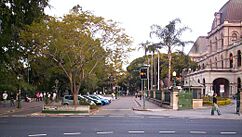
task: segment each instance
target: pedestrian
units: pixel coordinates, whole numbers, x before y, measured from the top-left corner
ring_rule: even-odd
[[[57,95],[54,91],[52,95],[52,100],[53,102],[56,101],[56,97]]]
[[[15,101],[15,96],[13,92],[11,92],[10,95],[10,106],[15,106],[14,99]]]
[[[7,102],[8,95],[6,91],[5,90],[2,96],[3,98],[4,107],[6,104],[6,100]]]
[[[240,93],[238,91],[236,94],[236,114],[240,115]]]
[[[41,91],[39,94],[40,101],[43,101],[43,93]]]
[[[214,115],[214,111],[217,111],[217,114],[220,115],[221,115],[221,113],[218,106],[217,101],[217,93],[214,93],[213,96],[212,100],[213,102],[213,106],[211,111],[211,115]]]

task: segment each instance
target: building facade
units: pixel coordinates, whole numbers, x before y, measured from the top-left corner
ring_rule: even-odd
[[[242,0],[229,0],[219,11],[214,14],[214,20],[212,24],[211,30],[207,36],[200,36],[196,41],[190,51],[189,55],[192,59],[198,63],[198,69],[194,70],[187,69],[185,74],[184,82],[184,86],[191,88],[201,89],[199,94],[202,96],[214,94],[212,93],[216,92],[219,96],[231,97],[238,92],[241,87],[242,71],[241,61],[242,41]]]

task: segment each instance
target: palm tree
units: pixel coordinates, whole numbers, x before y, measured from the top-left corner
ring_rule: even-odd
[[[152,66],[151,71],[151,81],[152,91],[153,89],[153,84],[156,83],[156,77],[153,75],[156,74],[156,70],[155,63],[154,55],[157,50],[161,48],[162,47],[158,44],[154,43],[152,45],[151,43],[148,47],[148,51],[151,52],[152,52],[152,60],[151,64],[153,64],[153,66],[151,65]]]
[[[171,21],[170,20],[169,24],[164,27],[160,26],[155,24],[151,26],[151,28],[150,37],[154,36],[160,40],[159,42],[154,45],[160,45],[158,46],[167,48],[168,52],[168,60],[169,64],[168,69],[168,87],[170,87],[171,79],[171,71],[172,53],[172,49],[175,47],[180,46],[184,47],[187,43],[191,43],[191,41],[182,41],[180,38],[183,32],[187,30],[191,30],[188,27],[176,28],[176,24],[179,23],[181,23],[180,19],[175,19]]]

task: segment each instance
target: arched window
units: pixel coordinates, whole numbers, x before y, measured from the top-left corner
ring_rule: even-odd
[[[211,54],[212,50],[212,41],[210,39],[209,51]]]
[[[205,69],[205,64],[203,62],[202,67],[202,69]]]
[[[242,51],[238,50],[237,55],[237,66],[240,67],[241,67],[241,52]]]
[[[233,68],[233,55],[234,54],[230,53],[229,58],[229,63],[230,63],[229,67],[232,68]]]
[[[219,50],[218,49],[218,41],[216,36],[215,38],[215,51]]]
[[[210,68],[212,68],[212,60],[210,58]]]
[[[217,68],[217,57],[215,57],[215,68]]]
[[[202,83],[204,88],[203,89],[203,95],[205,95],[205,91],[206,93],[205,88],[206,84],[205,83],[205,79],[203,77],[203,83]]]
[[[205,77],[203,80],[203,85],[205,88]]]
[[[236,41],[238,36],[237,35],[235,31],[232,35],[232,41]]]
[[[200,83],[200,79],[198,79],[198,83]]]
[[[221,49],[222,51],[224,47],[224,43],[223,34],[221,34]]]
[[[221,54],[221,64],[222,70],[224,68],[224,64],[223,57]]]

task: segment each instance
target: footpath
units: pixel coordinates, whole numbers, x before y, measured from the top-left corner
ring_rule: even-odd
[[[27,102],[21,101],[21,108],[17,108],[17,102],[15,102],[15,106],[10,106],[10,101],[8,101],[4,104],[3,102],[0,102],[0,116],[2,116],[18,112],[22,112],[35,108],[42,108],[43,104],[44,104],[43,101],[35,102],[37,101]]]
[[[229,119],[242,120],[242,115],[239,115],[235,113],[236,111],[235,112],[236,105],[233,103],[229,105],[225,106],[220,106],[220,110],[222,114],[219,117],[215,111],[215,115],[211,115],[211,106],[204,106],[201,108],[194,109],[180,110],[175,110],[164,108],[161,107],[146,100],[145,103],[145,109],[143,109],[143,100],[138,98],[134,98],[135,102],[137,102],[137,108],[134,108],[135,111],[136,109],[136,114],[145,115],[159,116],[170,117],[190,118],[200,118],[219,119]]]
[[[161,107],[146,100],[145,103],[145,109],[143,109],[143,100],[138,98],[133,97],[133,101],[136,102],[136,106],[133,109],[136,115],[147,115],[157,117],[162,117],[177,118],[175,117],[184,118],[199,118],[220,119],[242,120],[242,115],[239,116],[239,115],[235,113],[235,104],[233,103],[229,105],[225,106],[220,106],[220,110],[222,114],[223,115],[218,116],[216,112],[212,117],[211,112],[211,106],[205,106],[201,108],[196,109],[180,110],[175,110],[164,108]],[[27,111],[33,109],[38,108],[42,108],[44,102],[38,102],[32,101],[34,102],[21,102],[21,108],[16,108],[16,104],[15,102],[15,107],[10,107],[10,101],[5,104],[2,103],[4,102],[0,102],[0,117],[11,115],[15,113],[19,113]]]

